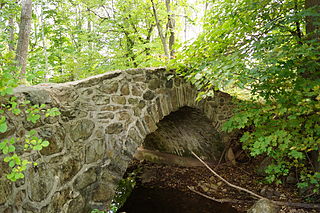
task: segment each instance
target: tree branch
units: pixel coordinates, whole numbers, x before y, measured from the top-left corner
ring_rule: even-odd
[[[154,0],[151,0],[152,6],[153,11],[155,20],[156,22],[156,24],[158,31],[159,36],[163,45],[164,51],[167,58],[169,59],[170,54],[167,46],[166,36],[164,36],[162,29],[162,27],[160,25],[160,21],[159,21],[155,5]]]

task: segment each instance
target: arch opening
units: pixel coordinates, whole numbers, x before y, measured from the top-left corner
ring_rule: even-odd
[[[185,157],[192,157],[191,151],[207,160],[218,160],[223,151],[224,146],[219,132],[212,126],[212,122],[198,109],[185,106],[166,116],[157,124],[158,128],[157,130],[147,135],[142,145],[144,149],[152,150]]]

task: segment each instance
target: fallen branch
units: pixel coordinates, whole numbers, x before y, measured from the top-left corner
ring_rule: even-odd
[[[199,157],[193,152],[191,153],[206,167],[216,176],[225,183],[230,186],[234,188],[248,193],[252,195],[257,198],[262,199],[270,200],[273,203],[276,205],[281,206],[289,206],[294,207],[305,208],[320,209],[320,205],[318,204],[297,203],[288,202],[278,201],[271,200],[262,196],[259,195],[249,190],[242,187],[237,186],[229,182],[218,174],[212,169],[209,167],[207,163],[206,163]],[[190,190],[202,196],[215,201],[222,202],[230,202],[226,199],[216,199],[196,191],[190,187],[188,187]],[[231,200],[230,200],[230,201],[234,202]]]
[[[211,200],[221,203],[241,203],[244,202],[239,200],[223,199],[217,199],[213,197],[211,197],[193,189],[192,187],[188,186],[188,189],[197,194]]]
[[[266,198],[261,196],[249,190],[235,185],[229,182],[222,177],[218,174],[212,169],[199,157],[193,152],[191,153],[203,164],[216,176],[228,185],[239,190],[244,191],[252,195],[257,198],[262,199],[268,199]]]

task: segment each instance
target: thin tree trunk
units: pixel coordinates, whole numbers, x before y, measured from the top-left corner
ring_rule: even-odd
[[[174,51],[173,47],[175,40],[175,21],[173,17],[173,15],[171,9],[170,0],[166,0],[166,7],[168,15],[168,23],[167,23],[169,35],[169,45],[170,57],[174,56]]]
[[[46,40],[45,34],[44,30],[45,32],[45,21],[43,15],[43,9],[44,5],[42,5],[41,10],[40,18],[41,22],[41,34],[42,38],[43,52],[45,59],[45,73],[46,73],[45,77],[45,81],[48,81],[49,70],[48,61],[47,49],[45,40]]]
[[[154,25],[151,24],[150,28],[148,30],[147,37],[144,42],[144,44],[146,44],[151,43],[151,39],[153,28],[154,30]],[[147,47],[145,48],[146,56],[150,56],[150,49],[151,51],[150,47]]]
[[[9,20],[9,49],[10,51],[14,51],[14,19],[11,17]]]
[[[19,35],[16,53],[17,66],[18,65],[20,69],[20,79],[25,80],[26,67],[27,63],[28,48],[29,42],[29,37],[31,28],[32,8],[32,0],[23,0],[22,3],[21,19],[19,27]]]
[[[168,48],[167,42],[166,40],[166,36],[164,36],[161,25],[160,26],[160,21],[159,21],[155,5],[154,0],[151,0],[152,6],[153,11],[155,20],[156,21],[156,25],[158,30],[158,33],[162,43],[165,54],[168,59],[169,59],[170,55]]]
[[[188,41],[187,40],[187,17],[186,10],[184,7],[184,42]]]

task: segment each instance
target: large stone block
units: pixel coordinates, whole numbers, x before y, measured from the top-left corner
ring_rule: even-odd
[[[58,191],[54,193],[52,198],[51,201],[48,206],[44,207],[41,211],[41,213],[49,213],[62,212],[64,208],[64,206],[71,198],[72,200],[72,191],[70,187],[68,187],[60,191]]]
[[[119,84],[116,82],[105,82],[105,84],[101,85],[99,89],[100,91],[105,93],[108,94],[113,94],[117,92],[119,87]]]
[[[126,83],[124,84],[123,84],[120,90],[121,91],[121,95],[129,95],[130,93],[129,85],[130,84]]]
[[[101,105],[106,105],[110,103],[110,97],[108,96],[100,95],[96,95],[94,96],[93,96],[92,100],[96,103],[94,104]]]
[[[126,103],[126,98],[123,96],[113,96],[111,99],[114,103],[122,105],[125,105]]]
[[[154,132],[157,128],[157,126],[152,117],[148,115],[145,115],[143,121],[144,119],[145,129],[146,129],[150,132],[148,133]]]
[[[100,112],[97,114],[97,118],[100,119],[113,119],[115,117],[114,114],[115,113],[109,112]]]
[[[140,86],[142,85],[137,84],[133,84],[131,87],[131,94],[134,96],[142,96],[142,94],[144,90],[145,89]]]
[[[61,182],[61,184],[64,184],[68,182],[80,171],[82,163],[83,163],[79,158],[79,156],[71,156],[70,158],[64,161],[62,161],[60,166],[59,167],[59,175]]]
[[[122,132],[123,130],[123,124],[119,122],[114,122],[116,123],[113,123],[109,125],[106,127],[106,131],[104,131],[108,134],[118,134]]]
[[[81,119],[83,120],[79,120],[74,123],[71,128],[70,136],[73,141],[77,141],[80,139],[85,140],[89,138],[92,134],[95,126],[95,124],[93,121],[86,119]]]
[[[101,159],[103,159],[103,157],[105,153],[105,143],[104,139],[95,139],[86,145],[86,149],[85,153],[86,163],[91,163],[97,161]]]
[[[160,80],[159,78],[154,78],[156,79],[151,79],[148,83],[148,88],[151,90],[155,90],[160,87],[160,83],[161,85]]]
[[[78,108],[80,107],[74,107],[74,108],[69,107],[67,108],[60,108],[61,115],[61,119],[65,122],[72,120],[77,118],[77,119],[86,117],[88,114],[89,113],[81,109]]]
[[[27,190],[30,200],[39,202],[47,198],[49,192],[53,189],[55,178],[56,173],[52,168],[48,168],[48,166],[50,166],[43,163],[37,166],[38,167],[31,168],[28,170],[28,174],[26,175],[27,179]]]
[[[111,200],[114,194],[115,190],[115,185],[110,184],[106,183],[102,183],[100,184],[99,184],[97,189],[93,191],[93,201],[98,202],[106,202]]]
[[[90,168],[79,176],[78,176],[74,182],[74,188],[77,190],[81,190],[93,183],[96,182],[97,178],[97,174],[96,173],[95,168]]]
[[[11,194],[12,190],[12,183],[7,180],[1,180],[0,183],[0,205],[3,204],[8,201],[9,197],[7,197]]]
[[[57,125],[49,125],[51,126],[46,126],[39,129],[39,136],[44,139],[49,141],[50,143],[48,147],[43,148],[40,152],[43,155],[51,155],[55,153],[61,152],[64,146],[64,142],[66,133],[65,134],[65,129],[64,129]]]
[[[153,99],[155,97],[155,93],[153,91],[149,90],[148,90],[143,94],[143,98],[148,101]]]
[[[69,204],[68,208],[67,213],[85,213],[91,210],[87,209],[84,209],[86,205],[84,197],[82,195],[78,195],[76,198],[72,199],[70,203]]]

